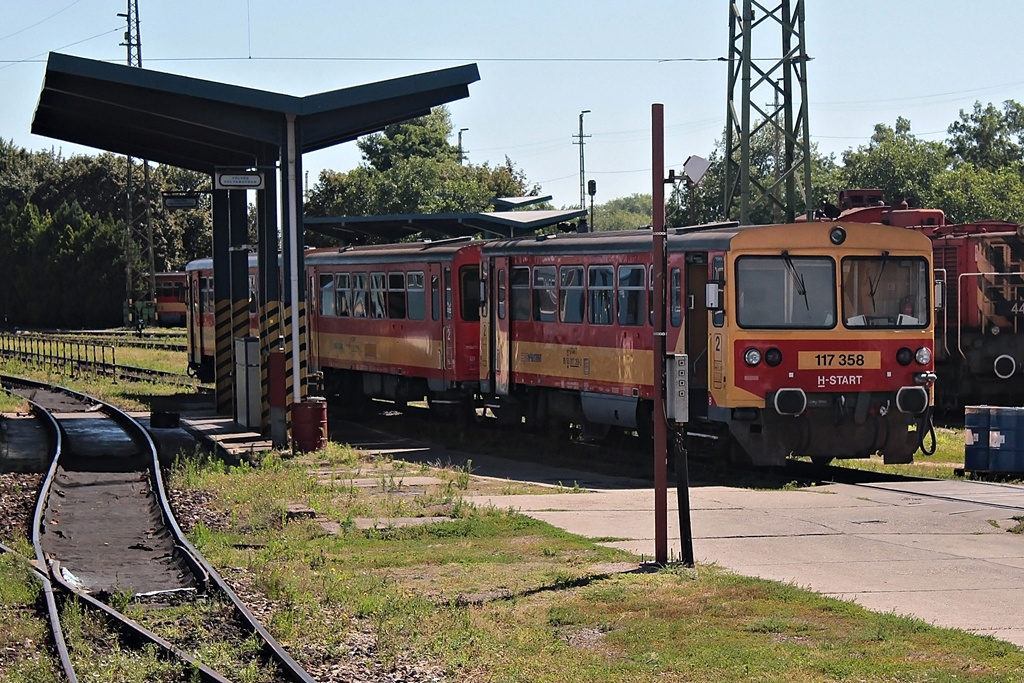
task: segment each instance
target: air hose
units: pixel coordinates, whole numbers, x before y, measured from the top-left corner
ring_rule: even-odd
[[[933,415],[933,408],[929,407],[926,412],[924,417],[918,425],[918,431],[920,435],[919,448],[924,455],[929,456],[935,453],[937,446]],[[929,435],[931,440],[931,447],[926,447],[925,443]],[[927,424],[927,430],[922,428]]]

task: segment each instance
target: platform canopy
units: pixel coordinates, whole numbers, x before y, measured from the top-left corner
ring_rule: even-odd
[[[471,64],[299,97],[50,52],[43,85],[31,128],[32,133],[91,147],[212,174],[217,167],[254,167],[277,159],[282,144],[285,116],[294,116],[301,129],[300,152],[313,151],[379,131],[387,125],[428,114],[432,107],[469,96],[468,85],[480,79],[476,64]]]
[[[304,229],[335,238],[346,244],[357,244],[366,242],[371,237],[392,242],[424,232],[433,233],[449,237],[460,237],[481,234],[484,238],[501,237],[509,238],[532,234],[539,229],[562,224],[563,229],[570,229],[568,222],[588,215],[586,210],[541,210],[503,211],[472,213],[408,214],[344,217],[307,217],[303,219]]]

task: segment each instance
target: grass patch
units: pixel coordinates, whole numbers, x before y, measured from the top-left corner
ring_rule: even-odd
[[[354,635],[368,627],[376,637],[377,655],[389,667],[404,658],[440,663],[452,678],[486,681],[839,680],[1010,680],[1024,674],[1024,653],[1009,644],[890,614],[874,613],[782,583],[735,576],[713,566],[609,575],[590,570],[597,563],[636,560],[633,556],[595,544],[509,510],[474,507],[457,501],[486,484],[462,472],[334,451],[229,468],[213,463],[179,461],[171,484],[211,490],[225,526],[219,530],[205,529],[193,536],[207,557],[230,577],[269,600],[271,630],[283,641],[316,641],[318,657],[344,656]],[[396,513],[425,516],[439,500],[450,504],[428,524],[407,526],[361,525],[356,521],[381,521]],[[280,511],[284,500],[303,502],[317,511],[317,520],[290,519]],[[336,523],[330,532],[320,522]]]

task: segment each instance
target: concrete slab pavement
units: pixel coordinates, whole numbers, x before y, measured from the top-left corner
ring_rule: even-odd
[[[869,609],[915,616],[933,624],[988,634],[1024,647],[1024,536],[1006,532],[1017,524],[1014,515],[1024,515],[1024,488],[1011,487],[989,492],[1000,508],[955,500],[976,492],[976,482],[914,482],[910,490],[901,483],[866,487],[835,484],[799,490],[753,491],[718,486],[692,487],[690,493],[694,553],[698,563],[713,563],[740,574],[787,582],[827,595],[853,601]],[[649,558],[654,555],[653,488],[640,488],[575,494],[476,497],[469,500],[476,504],[510,507],[564,529]],[[679,524],[674,488],[668,492],[670,546],[678,554]]]

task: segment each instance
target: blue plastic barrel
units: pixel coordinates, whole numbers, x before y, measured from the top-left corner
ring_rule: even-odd
[[[989,407],[989,458],[990,470],[994,472],[1024,472],[1024,408],[1016,407]]]
[[[964,467],[966,471],[987,471],[989,467],[989,408],[986,404],[982,406],[965,406],[965,463]]]

